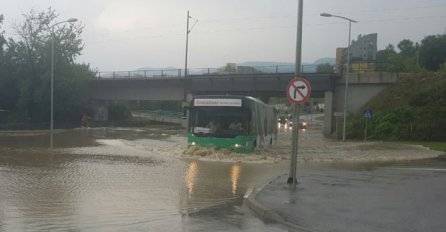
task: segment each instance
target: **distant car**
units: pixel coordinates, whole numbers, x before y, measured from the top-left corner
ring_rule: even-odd
[[[297,128],[302,129],[307,129],[308,125],[309,124],[305,121],[301,119],[299,119],[299,125],[298,123],[299,127]],[[289,126],[292,127],[293,122],[290,118],[289,122]]]
[[[284,125],[288,123],[288,118],[285,116],[279,116],[278,121],[279,123]]]
[[[307,129],[308,123],[302,120],[299,120],[299,129]]]

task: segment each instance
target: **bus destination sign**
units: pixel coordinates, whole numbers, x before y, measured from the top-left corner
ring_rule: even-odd
[[[218,106],[237,107],[241,107],[242,105],[242,99],[221,99],[203,98],[197,98],[199,99],[194,99],[194,106],[209,107],[214,106]]]

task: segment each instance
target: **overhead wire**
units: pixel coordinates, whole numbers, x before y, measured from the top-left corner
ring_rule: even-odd
[[[294,29],[297,26],[295,24],[286,26],[258,27],[236,28],[215,30],[203,31],[197,30],[192,33],[199,34],[221,33],[226,32],[238,32],[262,30],[272,30],[292,28]],[[366,10],[358,11],[352,11],[336,12],[333,14],[367,13],[380,12],[397,11],[419,9],[424,9],[446,7],[446,4],[440,4],[436,5],[411,7]],[[89,41],[89,43],[102,43],[144,39],[152,39],[168,37],[184,36],[183,33],[176,33],[172,34],[162,34],[146,36],[132,37],[113,39],[108,39]],[[256,17],[245,17],[233,18],[200,20],[201,23],[207,23],[224,22],[246,20],[257,20],[266,19],[264,20],[287,18],[294,18],[297,16],[293,15],[294,16],[278,16]],[[111,32],[97,33],[96,36],[103,36],[149,30],[163,28],[170,28],[184,26],[182,23],[174,23],[170,24],[132,29],[116,32]],[[445,18],[446,16],[439,15],[441,16],[429,16],[413,17],[391,18],[380,19],[362,20],[359,22],[364,23],[384,22],[391,21],[398,21],[419,20],[428,19]],[[332,23],[317,23],[303,24],[306,26],[317,26],[341,24],[341,22],[334,22]],[[17,34],[4,32],[4,36],[18,36]],[[199,22],[196,18],[192,28]],[[309,13],[313,15],[317,13]]]
[[[253,31],[272,30],[295,29],[296,24],[290,24],[292,25],[278,26],[261,26],[255,27],[235,28],[227,29],[211,30],[205,31],[197,30],[192,33],[196,34],[209,34],[216,33],[239,32],[248,32]],[[149,39],[168,37],[175,37],[184,36],[184,33],[177,33],[173,34],[163,34],[157,35],[136,37],[116,39],[103,40],[91,41],[88,43],[116,42],[130,40]],[[380,22],[399,21],[420,20],[424,20],[442,18],[446,18],[446,16],[425,16],[421,17],[412,17],[394,18],[367,20],[359,21],[362,23],[373,23]],[[303,24],[306,26],[314,26],[337,25],[343,25],[343,22],[332,22],[328,23],[313,23]]]

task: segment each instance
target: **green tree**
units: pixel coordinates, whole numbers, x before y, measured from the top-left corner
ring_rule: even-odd
[[[316,72],[319,73],[334,73],[334,65],[327,63],[321,63],[323,64],[318,64],[316,68]]]
[[[81,53],[83,46],[80,36],[82,32],[83,26],[79,24],[61,24],[56,26],[52,26],[58,21],[56,12],[50,8],[42,12],[36,12],[32,10],[27,14],[24,15],[24,22],[16,25],[15,28],[17,33],[20,37],[19,41],[10,40],[8,44],[8,49],[14,62],[12,65],[16,67],[15,77],[18,82],[19,96],[16,107],[15,114],[17,119],[21,121],[38,122],[45,122],[48,120],[50,111],[50,79],[51,57],[51,40],[54,39],[54,94],[55,106],[62,105],[68,107],[73,104],[77,104],[78,99],[71,99],[68,101],[64,97],[67,92],[74,92],[70,88],[77,85],[66,86],[66,83],[81,81],[85,78],[79,75],[85,75],[85,72],[77,72],[80,66],[73,65],[74,60]],[[60,108],[55,107],[55,121],[66,121],[67,117],[61,115]],[[93,75],[88,73],[87,78]]]
[[[403,39],[405,40],[400,41],[397,46],[399,48],[400,52],[399,54],[402,56],[413,57],[415,57],[416,53],[416,48],[413,42],[407,39]]]
[[[11,63],[11,55],[8,49],[8,42],[4,36],[4,32],[1,28],[4,19],[3,15],[0,15],[0,109],[5,110],[12,110],[15,105],[17,100],[18,92],[16,81],[13,75],[15,67]]]
[[[417,63],[417,50],[418,44],[413,45],[415,44],[411,41],[406,39],[399,42],[397,46],[400,52],[395,51],[394,45],[389,45],[383,50],[377,51],[377,68],[379,71],[400,72],[417,72],[422,71],[420,67]]]
[[[377,64],[376,66],[378,71],[391,71],[389,72],[399,71],[397,65],[395,61],[398,55],[393,45],[389,44],[384,50],[381,50],[377,52],[376,58]]]
[[[396,57],[396,61],[402,72],[417,72],[421,71],[421,68],[418,63],[418,51],[419,47],[418,43],[414,43],[411,41],[406,39],[401,41],[397,45],[400,51],[397,58]]]
[[[421,42],[419,54],[420,58],[420,64],[425,68],[429,70],[436,71],[440,69],[440,65],[444,64],[446,61],[446,33],[441,35],[434,35],[426,36]]]

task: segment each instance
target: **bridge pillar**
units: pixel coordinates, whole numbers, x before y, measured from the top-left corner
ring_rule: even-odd
[[[183,101],[181,105],[183,114],[181,123],[182,127],[186,129],[187,130],[189,126],[190,108],[190,107],[192,103],[192,99],[189,101]],[[187,131],[186,132],[187,134]]]
[[[324,128],[323,130],[324,136],[329,137],[332,135],[333,129],[333,93],[332,91],[329,91],[325,92],[325,107],[324,111],[325,115],[324,124]]]
[[[95,102],[93,105],[94,112],[93,119],[96,121],[108,121],[108,105],[106,101],[101,101],[99,102]]]

